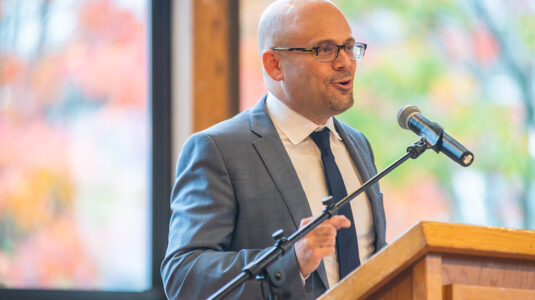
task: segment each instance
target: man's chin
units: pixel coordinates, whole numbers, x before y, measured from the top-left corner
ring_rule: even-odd
[[[337,115],[344,112],[350,108],[354,105],[354,99],[352,95],[350,95],[352,96],[345,99],[339,99],[341,98],[336,99],[333,99],[330,104],[333,115]]]

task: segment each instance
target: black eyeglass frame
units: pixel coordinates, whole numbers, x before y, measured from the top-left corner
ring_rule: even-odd
[[[341,49],[345,49],[345,47],[349,45],[346,44],[342,45],[331,44],[327,44],[330,46],[335,46],[337,47],[337,51],[335,57],[331,60],[319,60],[319,53],[318,49],[323,46],[328,46],[326,45],[320,45],[313,47],[306,48],[286,47],[272,47],[271,50],[278,51],[297,51],[310,52],[314,51],[316,55],[316,59],[321,62],[331,62],[336,60],[339,54]],[[355,42],[353,46],[358,48],[363,49],[363,51],[362,55],[358,58],[354,56],[352,60],[358,61],[364,57],[367,47],[367,43]]]

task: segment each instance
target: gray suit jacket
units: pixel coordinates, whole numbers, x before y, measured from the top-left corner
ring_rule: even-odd
[[[209,296],[238,274],[244,266],[263,254],[275,242],[270,235],[278,229],[283,229],[288,236],[298,228],[301,219],[312,216],[308,202],[295,170],[267,111],[264,97],[255,107],[208,129],[191,136],[184,145],[178,160],[176,179],[171,198],[172,213],[167,252],[161,268],[166,295],[171,299],[202,299]],[[293,249],[268,268],[267,272],[272,281],[282,290],[291,293],[291,299],[303,299],[316,297],[329,288],[323,263],[303,287],[299,273],[295,255]],[[371,148],[363,134],[335,119],[335,126],[350,153],[362,179],[366,181],[376,173]],[[373,213],[376,252],[385,245],[385,219],[382,196],[377,183],[367,191]],[[262,299],[260,284],[254,279],[244,284],[228,297],[228,299]]]

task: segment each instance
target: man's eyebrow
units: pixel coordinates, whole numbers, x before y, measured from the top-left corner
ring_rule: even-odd
[[[335,44],[337,43],[333,40],[331,39],[327,39],[325,40],[321,40],[314,43],[314,45],[320,45],[331,44]],[[341,44],[354,43],[355,41],[356,40],[352,37],[347,39]]]
[[[315,42],[314,44],[316,45],[329,44],[333,44],[335,43],[334,40],[330,39],[326,39],[328,40],[323,40]]]

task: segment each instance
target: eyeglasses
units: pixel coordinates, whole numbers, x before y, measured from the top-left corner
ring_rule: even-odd
[[[316,52],[316,59],[321,62],[331,62],[337,59],[339,53],[341,49],[344,49],[349,58],[353,60],[359,60],[363,58],[368,44],[357,42],[353,44],[337,45],[333,44],[329,44],[321,45],[309,48],[298,48],[278,47],[274,47],[270,49],[277,51],[293,51]]]

